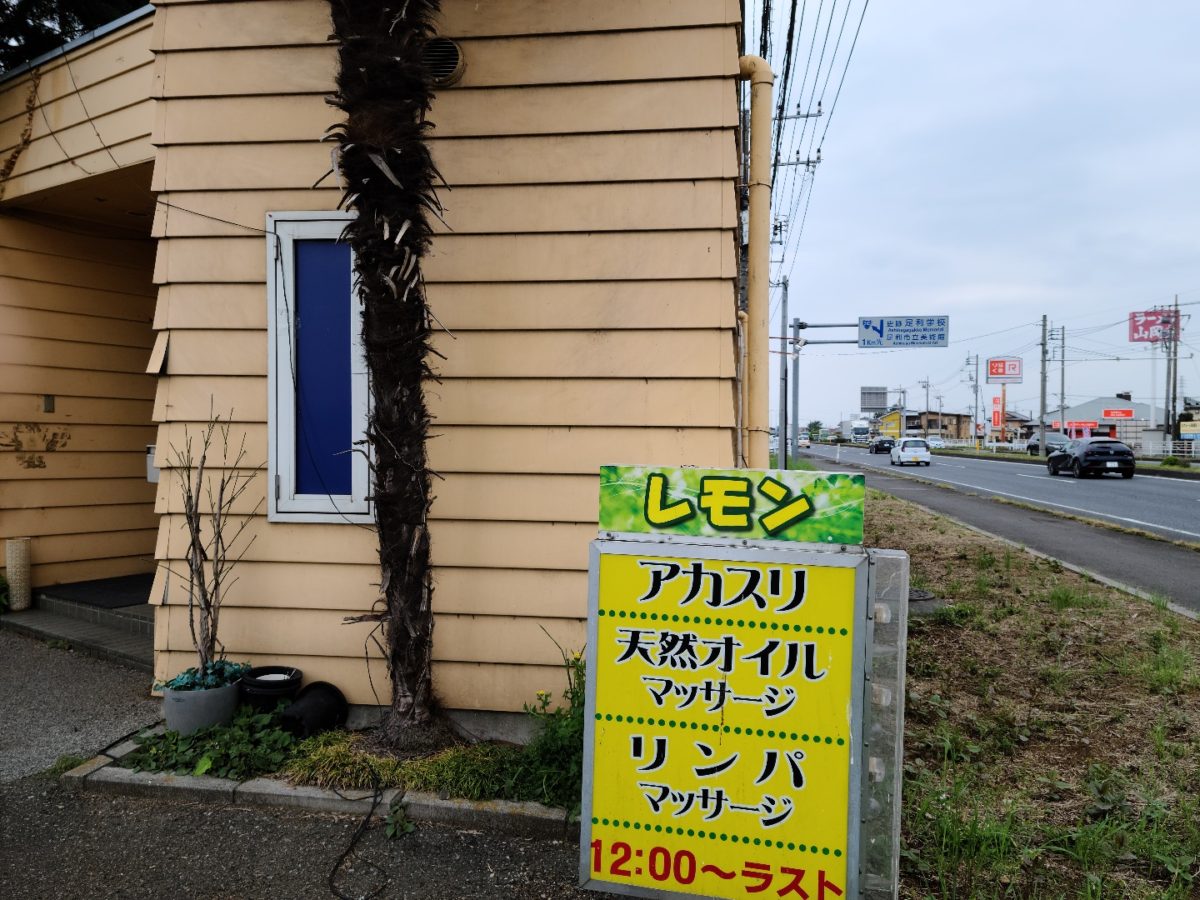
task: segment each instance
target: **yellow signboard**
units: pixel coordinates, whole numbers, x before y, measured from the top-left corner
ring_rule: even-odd
[[[582,871],[586,886],[646,896],[834,898],[850,894],[857,876],[850,839],[861,774],[853,763],[859,738],[866,558],[861,555],[615,541],[594,544],[589,645],[590,684]]]

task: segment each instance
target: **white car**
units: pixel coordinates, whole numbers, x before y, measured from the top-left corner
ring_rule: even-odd
[[[799,449],[810,449],[811,444],[809,436],[802,436],[798,438],[797,445]]]
[[[930,466],[931,462],[931,456],[928,444],[923,438],[902,438],[892,448],[890,458],[891,465],[900,465],[910,464]]]
[[[928,437],[926,440],[930,449],[945,449],[946,445],[944,440],[940,437]]]

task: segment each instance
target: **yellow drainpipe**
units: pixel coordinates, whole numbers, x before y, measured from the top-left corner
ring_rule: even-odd
[[[748,263],[745,343],[746,363],[743,370],[742,445],[747,465],[752,468],[766,468],[769,464],[769,392],[768,382],[769,360],[768,308],[771,197],[770,159],[773,73],[765,60],[749,54],[739,59],[739,77],[751,82]]]

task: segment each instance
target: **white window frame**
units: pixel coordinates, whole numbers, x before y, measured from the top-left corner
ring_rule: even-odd
[[[292,377],[294,353],[295,273],[294,241],[301,240],[336,240],[354,214],[337,212],[276,212],[267,214],[267,225],[268,377],[268,521],[306,523],[372,523],[374,519],[370,495],[370,463],[366,432],[369,410],[369,383],[361,332],[362,299],[352,285],[350,301],[354,313],[350,342],[352,422],[356,430],[356,446],[352,458],[351,495],[299,494],[295,488],[296,423],[295,410],[295,385]]]

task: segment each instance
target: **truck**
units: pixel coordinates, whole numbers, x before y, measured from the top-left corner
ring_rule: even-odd
[[[869,442],[870,434],[870,423],[868,419],[861,418],[847,419],[842,421],[839,427],[840,436],[848,442],[865,444]]]

